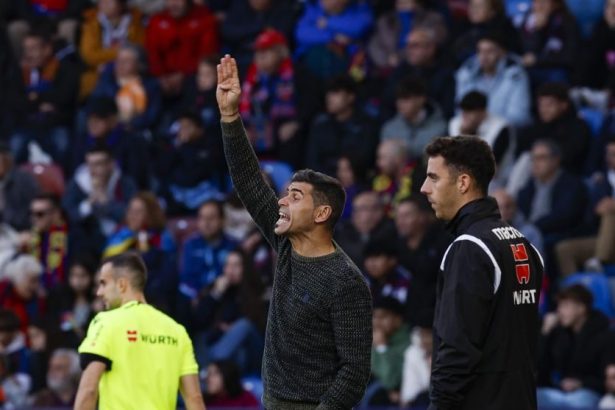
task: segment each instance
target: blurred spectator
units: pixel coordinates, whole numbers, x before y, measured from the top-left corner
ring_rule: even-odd
[[[565,0],[533,0],[531,9],[520,23],[518,28],[521,35],[523,52],[522,63],[529,71],[533,84],[537,85],[547,82],[561,81],[566,82],[569,78],[579,51],[580,41],[580,36],[577,24],[567,5]]]
[[[224,263],[223,272],[203,296],[196,309],[196,329],[202,336],[197,338],[202,343],[196,342],[197,361],[202,365],[207,362],[222,360],[232,360],[239,364],[244,373],[259,372],[260,368],[264,343],[265,315],[266,311],[263,299],[263,285],[261,279],[255,273],[247,256],[239,250],[232,250],[228,254]]]
[[[433,32],[435,45],[443,44],[446,37],[447,31],[443,17],[438,13],[430,9],[431,2],[427,0],[395,0],[395,9],[382,15],[378,19],[373,33],[368,44],[367,49],[370,59],[377,67],[385,73],[390,69],[398,66],[402,58],[402,54],[406,46],[409,33],[415,30],[425,28]]]
[[[588,156],[591,139],[591,133],[587,124],[584,120],[578,117],[576,110],[569,96],[568,87],[561,83],[545,83],[537,91],[537,103],[538,119],[535,123],[519,132],[517,152],[527,151],[537,139],[551,139],[559,146],[561,153],[561,165],[564,170],[581,176],[587,167],[586,161]]]
[[[86,255],[81,255],[72,262],[68,271],[68,281],[55,288],[49,295],[49,310],[54,326],[58,327],[61,345],[77,348],[84,337],[88,326],[95,313],[92,307],[96,286],[94,278],[96,269],[96,260]]]
[[[175,290],[177,286],[177,247],[170,233],[166,228],[166,222],[164,213],[155,195],[149,192],[138,192],[131,199],[126,210],[124,224],[109,239],[103,254],[104,259],[132,250],[137,251],[141,254],[147,268],[147,283],[144,290],[147,301],[160,310],[168,312],[175,308]]]
[[[421,162],[424,155],[424,149],[433,138],[446,134],[446,122],[439,107],[429,100],[426,87],[422,81],[412,77],[407,77],[398,85],[396,95],[396,110],[397,114],[383,125],[380,134],[380,140],[400,139],[405,142],[409,159],[411,161]]]
[[[165,7],[166,0],[128,0],[128,5],[135,8],[139,9],[140,11],[148,16],[151,16],[157,13],[162,11]]]
[[[2,267],[3,275],[0,285],[0,307],[12,311],[17,317],[22,334],[26,334],[28,326],[31,321],[37,320],[43,318],[46,312],[46,301],[40,283],[40,277],[43,272],[42,266],[35,258],[29,255],[21,254],[15,254],[13,258],[6,262]]]
[[[582,225],[587,203],[587,191],[582,179],[562,169],[561,164],[561,152],[557,144],[550,140],[539,140],[532,146],[531,157],[531,166],[532,178],[519,193],[517,200],[519,208],[526,220],[536,226],[543,236],[546,253],[549,254],[551,248],[557,241],[568,238],[574,234],[576,229]]]
[[[252,231],[256,228],[256,225],[236,193],[234,190],[227,196],[224,206],[225,221],[224,222],[224,232],[228,237],[237,242],[239,242],[247,238]]]
[[[143,49],[137,45],[125,44],[119,47],[114,63],[106,65],[101,74],[91,97],[102,97],[114,99],[117,103],[119,120],[126,128],[138,131],[142,131],[155,125],[161,110],[161,102],[160,87],[155,79],[147,75],[146,63]]]
[[[615,139],[610,139],[607,144],[605,156],[607,165],[607,171],[597,173],[588,181],[590,197],[591,229],[590,236],[566,240],[558,244],[556,248],[559,266],[562,274],[568,275],[578,271],[583,267],[587,270],[598,271],[603,271],[603,264],[610,264],[615,263]]]
[[[32,199],[41,191],[35,179],[29,174],[16,168],[9,148],[6,143],[0,142],[0,211],[3,221],[10,225],[17,230],[22,231],[28,229],[30,225],[30,217],[28,207]]]
[[[30,351],[27,345],[25,333],[19,330],[23,327],[18,315],[10,309],[2,308],[0,311],[0,349],[7,361],[9,373],[21,373],[27,375],[30,371]]]
[[[395,104],[396,89],[403,79],[409,76],[422,79],[426,85],[429,98],[438,104],[447,118],[452,116],[454,109],[455,85],[454,72],[444,58],[443,45],[438,43],[437,32],[431,27],[420,26],[415,28],[410,32],[405,40],[404,49],[400,56],[401,60],[399,65],[387,76],[383,99],[383,116],[387,117],[394,107],[388,107]]]
[[[301,57],[301,62],[307,67],[309,71],[321,78],[328,78],[348,72],[355,66],[360,72],[362,63],[365,58],[362,44],[372,25],[373,21],[372,13],[367,3],[348,0],[319,0],[306,3],[304,13],[300,18],[296,27],[296,39],[297,55]],[[362,74],[355,73],[359,78]]]
[[[373,321],[373,342],[371,358],[371,369],[373,377],[372,384],[367,387],[364,401],[373,406],[400,405],[400,392],[402,380],[404,353],[410,343],[410,331],[403,321],[403,305],[396,299],[387,297],[374,302]]]
[[[507,50],[507,42],[499,32],[490,32],[482,35],[478,40],[476,50],[477,54],[465,61],[456,74],[456,100],[460,101],[469,91],[479,91],[485,94],[488,100],[488,112],[503,118],[516,127],[526,125],[531,120],[530,111],[531,102],[529,78],[518,58]]]
[[[605,383],[606,393],[599,402],[598,407],[600,409],[615,409],[615,364],[611,363],[605,367]]]
[[[110,150],[104,145],[94,145],[87,151],[85,158],[85,163],[78,168],[68,186],[63,199],[63,205],[69,217],[72,228],[81,231],[75,239],[76,244],[83,248],[101,250],[106,242],[106,238],[113,233],[124,216],[125,207],[136,191],[135,184],[131,178],[124,176],[119,168],[114,162],[114,157]]]
[[[237,365],[230,360],[213,362],[207,366],[206,380],[205,401],[208,407],[217,408],[237,408],[255,410],[260,408],[260,403],[252,394],[244,389],[241,383],[240,371]]]
[[[29,206],[32,223],[32,231],[22,234],[22,249],[36,258],[41,264],[43,271],[41,280],[44,287],[47,291],[60,284],[66,282],[67,262],[69,255],[69,231],[67,222],[64,217],[59,198],[52,194],[41,194],[33,198]]]
[[[605,4],[605,0],[566,0],[570,13],[574,16],[584,38],[585,37],[589,37],[595,25],[600,19]]]
[[[544,253],[544,248],[542,235],[539,229],[534,225],[526,221],[521,212],[519,212],[517,204],[514,197],[508,193],[505,189],[500,188],[491,193],[491,194],[497,201],[502,220],[520,231],[537,250],[542,254]]]
[[[76,167],[82,163],[88,149],[96,145],[107,145],[112,152],[120,168],[124,174],[133,178],[139,188],[146,189],[151,183],[151,171],[149,146],[145,138],[141,135],[131,130],[129,124],[122,123],[119,119],[117,105],[114,98],[106,97],[93,97],[87,105],[87,122],[86,135],[80,136],[73,150]]]
[[[28,147],[29,142],[35,142],[58,163],[64,165],[68,156],[71,138],[69,129],[72,125],[78,91],[79,74],[76,66],[68,59],[58,59],[54,54],[49,34],[42,31],[31,31],[23,40],[24,53],[21,62],[23,92],[18,101],[13,102],[16,118],[16,130],[10,138],[12,151],[17,162],[26,162],[29,156]]]
[[[246,77],[242,87],[242,94],[239,109],[243,119],[246,123],[246,129],[257,154],[261,157],[272,157],[293,164],[299,164],[299,159],[297,154],[299,150],[297,133],[299,129],[298,114],[296,103],[295,78],[292,60],[289,55],[287,42],[282,33],[269,28],[258,36],[254,43],[254,61],[248,68]]]
[[[539,345],[539,373],[538,406],[548,408],[592,408],[596,406],[604,389],[603,375],[606,365],[607,353],[611,344],[608,319],[599,311],[592,309],[593,298],[591,292],[582,285],[577,284],[561,290],[557,296],[557,312],[548,314],[543,319],[541,339]]]
[[[186,111],[193,111],[199,114],[205,130],[205,134],[211,137],[212,141],[219,141],[219,151],[222,153],[221,135],[219,110],[216,99],[217,77],[216,67],[220,59],[213,57],[205,57],[199,61],[196,75],[185,82],[184,89],[182,92],[182,100],[180,104],[181,110]]]
[[[76,351],[69,349],[56,349],[52,355],[49,364],[49,369],[47,375],[47,388],[39,392],[31,398],[31,406],[61,408],[72,408],[75,398],[81,373],[79,361],[79,356]]]
[[[287,39],[291,39],[296,21],[297,0],[232,0],[226,13],[226,17],[222,23],[221,34],[223,42],[228,51],[237,61],[242,73],[252,60],[253,49],[255,38],[267,28],[277,30]]]
[[[394,224],[386,215],[384,206],[378,193],[371,191],[363,191],[356,195],[352,204],[352,215],[350,220],[343,221],[335,230],[335,240],[341,246],[344,251],[359,268],[363,270],[364,264],[364,260],[363,253],[365,246],[370,239],[376,241],[381,238],[393,238],[396,234]]]
[[[352,213],[352,206],[355,196],[367,188],[368,184],[366,180],[366,169],[361,163],[352,156],[348,155],[342,155],[337,162],[337,169],[336,176],[344,188],[346,195],[346,202],[341,217],[342,220],[348,220]]]
[[[334,78],[328,85],[325,99],[326,105],[326,112],[318,116],[312,124],[307,143],[306,165],[310,168],[331,175],[335,175],[338,158],[343,155],[352,155],[367,167],[372,167],[374,159],[374,154],[378,141],[378,137],[375,126],[357,106],[357,85],[351,78],[344,76]]]
[[[611,90],[615,89],[615,0],[606,0],[604,3],[604,10],[603,17],[598,21],[588,42],[589,49],[589,53],[587,57],[584,73],[583,83],[591,87],[601,89],[610,88]]]
[[[517,54],[521,53],[521,43],[519,34],[505,13],[503,0],[469,0],[468,9],[468,23],[461,30],[460,36],[454,41],[452,47],[456,63],[461,64],[475,53],[478,40],[485,34],[495,30],[500,31],[505,42],[505,49]]]
[[[418,321],[417,325],[413,328],[410,337],[410,344],[404,353],[402,381],[400,396],[401,405],[405,407],[425,405],[429,400],[428,396],[430,381],[433,344],[433,334],[432,330],[433,314],[427,314],[424,319]]]
[[[378,173],[372,181],[372,189],[380,194],[383,202],[390,213],[396,204],[402,199],[408,196],[412,193],[418,193],[425,177],[425,172],[421,162],[416,160],[409,160],[408,155],[408,150],[405,141],[401,139],[388,139],[382,141],[378,146],[376,163]]]
[[[11,46],[6,29],[2,20],[2,16],[0,16],[0,139],[5,140],[8,136],[8,134],[13,124],[11,109],[17,98],[20,93],[21,74],[17,59],[16,59]],[[8,2],[5,2],[0,5],[0,14],[3,6],[9,6]]]
[[[200,204],[211,199],[220,199],[226,189],[226,181],[223,162],[219,148],[219,141],[216,141],[214,136],[207,135],[200,117],[196,114],[191,112],[184,112],[177,118],[178,128],[174,141],[159,144],[156,163],[158,177],[166,204],[168,215],[184,215],[192,213],[197,210]]]
[[[99,0],[96,8],[91,9],[84,13],[81,31],[79,54],[88,67],[86,71],[82,74],[80,95],[85,98],[93,91],[103,64],[110,63],[116,60],[119,48],[123,44],[128,42],[134,44],[143,45],[145,38],[145,29],[143,24],[141,11],[127,7],[127,0]]]
[[[392,297],[402,304],[406,303],[411,280],[411,273],[409,272],[398,263],[398,253],[396,242],[388,238],[378,238],[375,240],[370,240],[366,245],[363,252],[365,270],[368,282],[371,290],[372,298],[376,302],[384,298]]]
[[[189,0],[166,0],[166,9],[154,15],[149,22],[146,35],[146,45],[151,73],[159,79],[164,96],[176,96],[180,93],[185,76],[196,72],[199,59],[217,53],[219,49],[218,32],[218,26],[215,17],[205,6],[194,4]]]
[[[16,19],[11,22],[8,27],[9,32],[14,49],[17,55],[21,55],[22,40],[31,28],[45,24],[52,23],[53,26],[57,26],[57,33],[60,38],[71,44],[75,44],[75,39],[79,23],[78,21],[83,11],[90,5],[88,0],[12,0]]]
[[[408,290],[406,318],[410,325],[415,325],[421,317],[422,312],[433,310],[435,305],[436,295],[436,281],[440,267],[441,260],[452,239],[445,231],[442,224],[436,220],[430,205],[425,196],[421,194],[414,194],[398,202],[395,211],[395,224],[400,238],[398,249],[399,262],[404,268],[412,273],[412,282]]]
[[[180,282],[179,290],[183,297],[196,305],[199,298],[205,294],[207,290],[223,272],[224,264],[230,251],[236,248],[237,244],[225,235],[223,230],[225,217],[222,203],[214,200],[208,200],[199,207],[197,224],[199,232],[184,244],[181,260]]]
[[[31,322],[30,323],[27,330],[27,339],[30,350],[29,360],[30,364],[29,374],[31,377],[31,386],[30,393],[36,393],[46,387],[46,377],[48,368],[49,356],[49,350],[54,341],[49,340],[54,338],[48,335],[53,332],[55,323],[47,320],[47,317],[42,317]]]
[[[515,134],[505,119],[491,114],[487,110],[488,105],[486,95],[478,91],[471,91],[464,96],[459,103],[461,113],[454,117],[449,123],[449,135],[457,136],[460,135],[474,135],[480,137],[488,143],[493,151],[496,163],[496,173],[492,182],[497,186],[505,186],[514,163],[515,145]]]

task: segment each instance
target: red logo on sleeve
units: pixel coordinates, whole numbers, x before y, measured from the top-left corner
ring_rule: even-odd
[[[127,330],[126,332],[128,341],[131,342],[136,342],[138,333],[136,330]]]
[[[516,277],[519,284],[528,284],[530,280],[530,265],[526,263],[522,264],[517,263],[515,266]],[[523,262],[528,260],[528,255],[527,250],[524,243],[518,244],[510,244],[511,248],[515,262]]]
[[[512,244],[510,245],[513,253],[514,259],[517,262],[527,261],[528,259],[528,254],[525,245],[522,243],[518,244]]]
[[[515,270],[518,283],[521,284],[528,284],[530,279],[530,268],[529,264],[520,264],[515,266]]]

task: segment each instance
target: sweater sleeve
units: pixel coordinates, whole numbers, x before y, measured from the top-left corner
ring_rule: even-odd
[[[335,296],[331,310],[332,320],[332,326],[335,336],[335,343],[339,359],[338,371],[334,382],[322,397],[318,410],[331,409],[351,409],[361,400],[370,375],[370,363],[372,339],[372,316],[371,295],[368,286],[359,276],[351,280],[346,280]]]
[[[271,189],[262,176],[258,160],[249,141],[241,119],[229,123],[221,122],[224,150],[233,184],[242,202],[272,247],[277,250],[278,239],[274,231],[275,225],[278,218],[279,208],[275,192]]]

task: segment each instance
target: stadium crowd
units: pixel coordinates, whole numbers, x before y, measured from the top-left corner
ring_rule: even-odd
[[[615,408],[615,267],[615,0],[10,0],[0,4],[0,408],[72,406],[80,372],[76,350],[93,316],[103,308],[95,296],[97,267],[101,259],[133,249],[141,252],[149,270],[146,299],[187,327],[193,341],[209,407],[257,408],[259,372],[275,257],[232,189],[223,155],[216,95],[216,61],[226,52],[237,58],[242,79],[241,115],[268,181],[281,194],[293,170],[307,167],[338,177],[347,191],[347,204],[334,238],[364,273],[374,297],[372,377],[362,406],[425,407],[428,402],[432,325],[437,272],[451,238],[419,191],[425,175],[424,148],[435,136],[473,134],[485,139],[493,148],[498,170],[489,191],[498,201],[503,219],[527,236],[543,253],[547,273],[540,304],[539,404],[544,407]],[[252,393],[241,383],[250,380]]]

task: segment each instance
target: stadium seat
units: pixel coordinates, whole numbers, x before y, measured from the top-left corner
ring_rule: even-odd
[[[58,165],[53,163],[49,164],[29,163],[25,163],[18,168],[32,175],[38,183],[42,191],[60,196],[62,196],[65,190],[65,183],[63,171]]]
[[[594,300],[594,308],[601,311],[611,319],[615,318],[615,310],[613,306],[613,299],[611,295],[611,290],[608,278],[604,273],[588,272],[581,272],[572,275],[564,279],[561,284],[562,288],[577,284],[585,285],[592,293]]]
[[[271,176],[277,192],[281,192],[286,186],[292,177],[293,173],[292,167],[288,164],[284,162],[278,161],[261,161],[260,163],[261,169]]]

